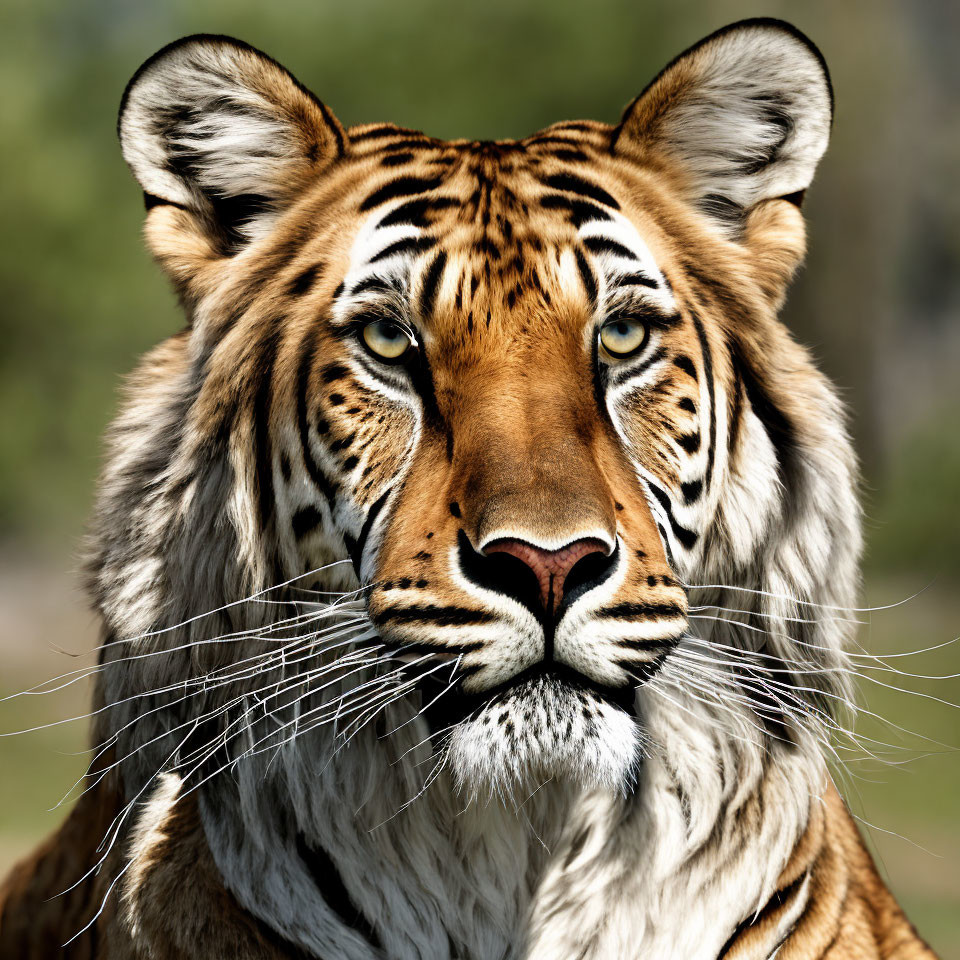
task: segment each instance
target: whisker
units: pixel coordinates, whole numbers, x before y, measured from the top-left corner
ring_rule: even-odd
[[[241,694],[229,702],[165,731],[138,746],[123,757],[92,775],[96,778],[79,796],[94,788],[108,773],[154,743],[197,721],[206,722],[231,710],[247,697],[271,689],[276,689],[273,695],[278,696],[340,668],[348,658],[361,652],[365,655],[383,646],[378,645],[374,647],[365,647],[360,651],[354,651],[328,664],[324,664],[304,673],[285,687],[276,682],[271,682],[250,693]],[[90,763],[88,770],[70,789],[57,805],[61,804],[83,780],[91,776],[90,768],[103,753],[118,740],[119,734],[152,713],[164,710],[197,694],[196,692],[172,701],[168,701],[138,715],[116,731],[100,747]],[[374,638],[375,634],[353,637],[333,647],[347,645]],[[332,647],[327,647],[322,652],[328,652]],[[311,655],[300,659],[310,659],[315,654]],[[180,686],[174,685],[173,690]]]
[[[832,615],[818,618],[806,618],[757,610],[726,607],[718,604],[690,605],[689,611],[699,612],[705,610],[713,609],[724,612],[749,616],[755,616],[764,619],[815,625],[824,622],[843,622],[865,625],[869,622],[855,618]]]
[[[331,568],[352,562],[348,558],[344,558],[295,576],[283,582],[259,590],[244,598],[229,602],[219,607],[191,617],[176,624],[143,633],[131,638],[115,641],[111,643],[133,642],[151,637],[158,636],[177,630],[206,618],[251,601],[275,590],[281,589],[307,577],[315,575]]]
[[[229,673],[221,677],[215,672],[201,677],[178,681],[163,687],[141,692],[113,701],[87,713],[15,731],[0,732],[0,738],[19,735],[51,728],[65,724],[91,718],[115,708],[121,704],[193,686],[202,687],[204,691],[212,690],[226,683],[248,678],[239,673]],[[298,637],[286,642],[286,646],[272,650],[229,664],[230,668],[242,664],[262,661],[279,655],[291,646],[313,643],[316,637],[323,636],[322,632]],[[354,622],[365,628],[369,624],[365,618]],[[339,625],[331,630],[342,629],[344,625]],[[255,672],[262,672],[263,668],[257,667]],[[157,709],[163,709],[165,705],[160,705]],[[192,645],[185,645],[184,649]]]
[[[263,627],[251,628],[245,631],[189,642],[175,647],[159,649],[108,660],[103,663],[74,670],[25,690],[0,698],[0,703],[23,696],[38,695],[56,692],[101,672],[106,666],[122,664],[151,657],[160,656],[209,645],[228,643],[250,638],[266,641],[271,639],[261,634],[279,627],[294,623],[312,622],[326,617],[330,612],[325,610],[318,613],[305,614]],[[50,689],[39,689],[46,684],[56,682],[69,677],[75,678],[68,682]],[[126,641],[114,641],[103,645],[105,647]]]
[[[888,719],[840,695],[825,689],[802,686],[795,684],[787,684],[772,678],[767,678],[767,684],[795,697],[799,693],[808,693],[829,698],[847,707],[857,714],[871,717],[909,736],[921,739],[950,751],[956,748],[899,726]],[[816,706],[808,701],[797,697],[797,702],[804,710],[817,711]],[[743,667],[744,663],[733,661],[722,661],[726,666]],[[693,656],[691,651],[679,648],[674,652],[681,655]],[[685,638],[685,640],[695,640],[705,645],[709,643],[698,638]],[[746,682],[747,677],[732,678],[736,682]],[[895,745],[872,741],[894,749]],[[765,673],[769,672],[769,668],[762,666],[758,668]],[[909,694],[916,691],[905,691],[895,687],[891,688]],[[854,736],[852,732],[842,728],[847,735]],[[773,691],[767,690],[768,694],[773,695]],[[858,738],[864,736],[857,733]],[[890,685],[880,683],[884,686]]]
[[[785,594],[781,594],[747,587],[725,584],[688,584],[681,581],[681,585],[687,589],[704,589],[731,590],[749,593],[774,599],[786,600],[796,604],[824,609],[835,610],[846,613],[857,613],[874,612],[892,609],[903,605],[915,599],[924,593],[933,584],[929,584],[909,597],[891,604],[868,607],[853,607],[825,604],[804,600]]]

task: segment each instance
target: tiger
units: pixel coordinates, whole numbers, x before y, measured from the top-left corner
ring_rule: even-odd
[[[852,695],[850,646],[861,542],[857,465],[838,393],[778,317],[806,248],[801,202],[829,142],[834,97],[824,57],[804,34],[781,20],[750,19],[720,29],[675,58],[626,108],[619,123],[560,122],[519,141],[440,140],[387,122],[344,128],[328,107],[265,53],[227,36],[194,35],[163,48],[137,71],[124,93],[117,127],[123,155],[145,197],[145,242],[174,287],[187,323],[140,362],[111,431],[87,548],[87,586],[104,631],[94,681],[93,758],[82,795],[57,833],[11,872],[0,893],[0,951],[4,957],[511,960],[855,960],[933,958],[881,879],[835,783],[830,753]]]

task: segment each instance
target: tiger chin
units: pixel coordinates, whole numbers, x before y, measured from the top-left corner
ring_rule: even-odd
[[[561,122],[519,141],[443,141],[384,122],[344,128],[328,107],[267,55],[228,37],[194,36],[165,47],[137,71],[123,96],[118,127],[122,153],[146,198],[146,242],[181,299],[187,326],[148,354],[130,380],[109,444],[88,543],[87,583],[103,628],[87,789],[58,833],[14,869],[0,890],[0,952],[4,957],[231,958],[686,960],[932,958],[881,880],[825,764],[850,698],[848,645],[861,546],[855,460],[835,391],[776,317],[806,247],[801,202],[828,143],[834,100],[824,60],[808,38],[780,20],[749,20],[724,28],[678,56],[627,107],[619,123]]]

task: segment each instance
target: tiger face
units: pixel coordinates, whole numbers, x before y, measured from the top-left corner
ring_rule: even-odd
[[[831,114],[829,80],[815,48],[782,25],[762,20],[718,33],[673,62],[628,108],[620,124],[560,123],[517,142],[441,141],[388,124],[343,128],[329,110],[265,55],[227,38],[193,37],[163,50],[140,69],[125,94],[119,126],[124,155],[148,198],[147,239],[187,306],[189,328],[155,357],[142,393],[166,405],[174,450],[164,462],[137,472],[122,455],[109,477],[104,517],[136,513],[131,501],[151,470],[170,525],[143,513],[137,554],[104,551],[97,572],[102,608],[117,635],[153,629],[164,603],[151,592],[181,575],[169,569],[174,528],[178,557],[202,551],[213,520],[190,524],[191,511],[214,511],[234,539],[229,582],[255,590],[349,558],[316,580],[323,589],[360,590],[379,650],[409,671],[433,733],[446,732],[448,760],[460,783],[471,788],[555,777],[626,790],[645,751],[642,689],[663,671],[689,631],[688,590],[749,579],[788,534],[810,562],[807,591],[833,571],[842,581],[857,547],[822,521],[836,501],[852,516],[850,457],[833,395],[775,317],[805,244],[799,201],[826,146]],[[208,606],[181,584],[178,616]],[[797,504],[815,501],[823,510],[800,522]]]
[[[542,776],[582,765],[617,783],[636,761],[636,726],[622,708],[683,631],[686,597],[667,560],[668,549],[690,549],[692,534],[676,520],[665,491],[703,467],[687,453],[699,428],[697,380],[676,365],[691,367],[697,346],[695,329],[685,330],[671,286],[619,200],[546,150],[563,128],[519,144],[422,145],[405,179],[392,179],[398,132],[373,127],[375,165],[361,204],[370,210],[351,242],[340,294],[332,303],[318,375],[307,401],[329,427],[327,445],[340,453],[327,463],[364,523],[343,533],[362,584],[369,585],[369,614],[382,640],[410,657],[441,654],[456,665],[457,689],[441,703],[445,720],[459,699],[467,722],[454,741],[470,757],[493,756],[503,768],[518,749]],[[648,460],[632,455],[651,416],[665,425]],[[652,488],[665,500],[659,529],[645,492]]]

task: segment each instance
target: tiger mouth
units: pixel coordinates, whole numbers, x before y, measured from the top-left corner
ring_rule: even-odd
[[[635,697],[642,682],[631,683],[616,687],[600,683],[560,663],[544,661],[521,671],[502,683],[482,691],[467,693],[459,683],[450,688],[431,677],[419,685],[425,706],[423,716],[434,731],[476,719],[484,712],[508,704],[516,705],[535,700],[545,692],[550,692],[552,701],[567,701],[572,704],[593,701],[604,703],[636,719]]]

